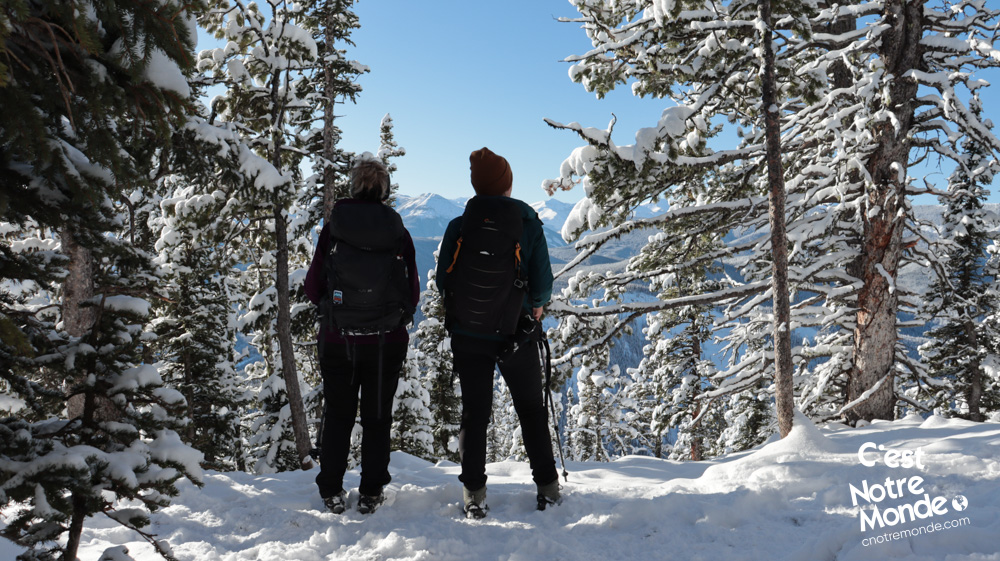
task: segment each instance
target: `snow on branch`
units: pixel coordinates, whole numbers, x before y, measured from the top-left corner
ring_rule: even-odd
[[[856,399],[844,405],[838,412],[838,416],[842,416],[846,411],[850,410],[864,402],[872,395],[877,392],[886,381],[891,379],[891,373],[884,376],[875,384],[864,392]]]
[[[554,301],[548,306],[548,311],[561,315],[571,315],[581,318],[590,318],[626,315],[601,337],[584,346],[571,348],[566,354],[553,360],[553,365],[566,363],[576,356],[589,354],[592,349],[600,347],[612,339],[627,325],[637,318],[648,313],[667,310],[687,306],[695,306],[720,303],[753,295],[766,291],[771,287],[769,281],[761,281],[714,292],[651,302],[623,303],[605,306],[586,307],[573,306],[563,301]]]

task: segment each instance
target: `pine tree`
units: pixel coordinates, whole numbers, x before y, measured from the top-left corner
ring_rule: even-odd
[[[826,402],[834,385],[846,388],[835,413],[851,420],[894,416],[896,379],[892,365],[912,368],[897,344],[897,314],[916,302],[895,284],[900,266],[928,256],[906,236],[919,234],[908,197],[917,192],[905,173],[921,148],[944,160],[954,158],[958,136],[941,134],[937,119],[997,150],[1000,144],[952,91],[977,89],[973,70],[1000,62],[976,49],[979,43],[993,44],[999,13],[972,2],[954,10],[894,0],[887,2],[859,2],[847,11],[789,1],[773,2],[777,89],[776,104],[763,104],[759,72],[756,3],[738,2],[710,6],[682,0],[673,3],[576,1],[580,23],[595,45],[589,53],[572,59],[571,77],[601,97],[618,84],[630,84],[635,95],[672,98],[678,105],[666,109],[656,126],[639,130],[634,145],[618,146],[610,140],[614,122],[604,132],[578,125],[549,124],[576,132],[588,143],[565,161],[560,179],[547,183],[548,190],[572,188],[579,177],[586,196],[576,207],[565,234],[604,230],[581,240],[582,259],[608,241],[637,229],[654,228],[665,233],[680,252],[705,231],[733,235],[725,249],[687,253],[686,260],[704,265],[725,259],[741,264],[736,286],[695,297],[705,304],[727,304],[727,328],[758,337],[760,331],[739,324],[773,320],[767,292],[772,274],[767,244],[746,233],[767,233],[763,117],[776,109],[781,118],[782,162],[787,193],[786,222],[789,240],[790,326],[824,327],[823,340],[791,351],[809,362],[797,364],[799,388]],[[560,310],[586,319],[600,314],[618,316],[607,334],[612,336],[640,314],[686,305],[691,301],[668,300],[622,306],[572,306]],[[747,385],[767,378],[774,366],[763,354],[735,361],[730,374]],[[597,290],[648,281],[659,269],[609,276]],[[634,220],[630,214],[640,205],[663,200],[670,209],[654,219]],[[740,145],[717,150],[709,141],[723,130],[723,120],[740,135]],[[824,382],[809,381],[808,367],[825,363],[832,356],[839,366],[824,373]],[[881,23],[855,31],[858,19],[875,16]],[[936,93],[917,103],[918,85]],[[730,347],[737,353],[749,341],[745,340]],[[969,31],[957,40],[954,28]]]
[[[792,331],[788,281],[788,241],[786,233],[786,194],[781,157],[781,125],[778,110],[778,88],[775,55],[774,21],[771,0],[758,0],[758,18],[761,25],[758,29],[762,47],[761,84],[768,191],[768,209],[772,266],[772,337],[774,341],[774,374],[775,402],[779,431],[782,439],[791,432],[794,406],[793,396],[791,336]]]
[[[0,501],[11,509],[4,535],[28,549],[22,559],[75,559],[86,518],[100,513],[137,532],[167,558],[170,550],[143,529],[149,524],[148,513],[168,504],[180,476],[198,481],[200,454],[179,441],[184,397],[163,386],[158,366],[145,361],[153,336],[149,328],[149,310],[158,280],[144,246],[149,240],[134,212],[166,158],[172,134],[183,126],[192,109],[184,69],[191,67],[193,42],[190,20],[205,7],[203,3],[97,6],[81,11],[73,4],[6,2],[0,24],[0,99],[5,111],[0,129],[3,231],[13,243],[2,250],[4,296],[0,297],[0,324],[5,332],[0,349],[0,378],[24,405],[0,427],[2,461]]]
[[[678,429],[674,449],[669,455],[673,458],[699,460],[706,458],[706,441],[713,436],[709,428],[711,416],[707,411],[716,409],[714,401],[705,398],[705,394],[715,388],[712,379],[717,372],[710,360],[706,360],[704,346],[710,339],[712,331],[712,320],[703,310],[693,309],[654,313],[645,331],[649,342],[645,350],[646,355],[638,367],[636,377],[642,380],[650,405],[649,432],[651,436],[652,452],[656,457],[665,457],[664,443],[671,429]]]
[[[1000,299],[995,286],[997,270],[990,266],[987,248],[994,243],[986,212],[983,207],[995,169],[982,145],[970,140],[966,142],[966,158],[950,179],[948,196],[943,198],[944,208],[942,239],[947,240],[948,248],[943,266],[948,275],[933,282],[928,295],[927,312],[941,322],[926,333],[930,340],[919,348],[927,367],[929,378],[916,386],[931,409],[940,414],[953,413],[975,421],[985,421],[988,411],[995,411],[1000,403],[997,384],[986,372],[986,365],[996,362],[996,351],[989,342],[997,340],[996,324],[986,319],[1000,311]],[[981,114],[981,104],[974,98],[973,111],[977,116]]]
[[[316,159],[315,166],[322,188],[322,216],[324,220],[329,217],[336,200],[349,196],[349,172],[354,155],[338,147],[342,132],[336,125],[337,112],[335,105],[355,101],[362,88],[357,82],[359,76],[369,71],[367,67],[347,57],[345,46],[355,46],[350,34],[360,26],[359,18],[353,11],[354,0],[315,0],[308,3],[309,8],[305,10],[306,23],[309,28],[320,30],[317,45],[322,54],[316,80],[320,83],[323,127],[320,134],[310,135],[306,141],[307,151],[323,156]]]
[[[618,429],[623,414],[618,402],[623,373],[620,367],[610,363],[611,346],[595,344],[593,338],[610,327],[612,319],[600,317],[586,322],[574,316],[566,316],[560,323],[559,328],[551,333],[551,345],[554,355],[559,356],[581,344],[593,345],[588,352],[574,355],[572,360],[558,363],[556,376],[558,387],[564,387],[575,379],[575,390],[566,415],[565,431],[571,458],[580,461],[608,461],[617,435],[612,433]],[[580,290],[583,294],[595,282],[599,282],[600,275],[579,273],[563,291],[563,297],[567,297],[574,291]]]
[[[391,179],[391,175],[399,168],[392,160],[406,154],[405,148],[399,147],[394,139],[393,128],[393,122],[390,115],[386,114],[383,118],[380,124],[380,144],[377,157],[386,167]],[[394,206],[394,199],[393,195],[398,191],[399,185],[393,182],[390,186],[390,200],[386,202]]]
[[[727,402],[721,407],[724,420],[723,427],[712,447],[715,454],[720,455],[749,449],[764,442],[767,436],[774,433],[776,422],[774,410],[771,404],[773,400],[772,392],[766,390],[764,381],[759,381],[745,391],[728,395]]]
[[[444,309],[442,299],[435,283],[435,270],[431,269],[428,273],[427,289],[422,294],[421,312],[424,318],[417,327],[414,337],[416,344],[416,352],[413,357],[416,369],[422,374],[423,383],[430,396],[430,408],[433,422],[434,457],[455,462],[459,462],[458,445],[458,437],[460,426],[461,405],[457,379],[453,372],[453,361],[448,334],[444,325]]]
[[[158,336],[159,357],[164,363],[163,374],[168,382],[185,396],[189,423],[184,432],[184,440],[205,454],[205,467],[218,470],[232,470],[241,464],[240,408],[244,405],[234,359],[236,335],[227,277],[234,266],[230,235],[235,228],[235,217],[227,214],[229,199],[223,191],[210,187],[213,192],[204,194],[204,184],[190,184],[175,176],[166,179],[165,183],[174,189],[160,204],[163,214],[154,224],[161,229],[157,243],[158,261],[164,272],[165,302],[157,308],[156,332]]]
[[[322,99],[316,74],[320,66],[317,21],[311,14],[311,3],[270,2],[270,13],[263,13],[257,4],[237,4],[233,10],[211,12],[205,23],[218,38],[230,41],[226,47],[203,52],[200,67],[212,71],[216,82],[228,87],[224,95],[216,96],[212,113],[239,126],[247,144],[271,165],[258,167],[253,181],[248,181],[239,195],[249,228],[245,232],[243,263],[248,263],[243,290],[249,296],[242,325],[253,332],[253,342],[267,364],[264,379],[268,382],[265,402],[270,404],[269,422],[289,423],[298,460],[304,468],[310,466],[312,447],[301,386],[295,341],[310,338],[311,333],[293,333],[294,326],[312,326],[313,320],[296,322],[296,315],[312,313],[297,283],[302,283],[299,272],[308,266],[312,243],[308,236],[313,227],[307,220],[314,215],[301,206],[301,192],[307,188],[300,167],[310,145],[318,136],[311,124],[318,119],[313,112]],[[284,430],[267,430],[264,435],[289,434]],[[281,376],[283,384],[276,384],[272,374]],[[269,451],[261,457],[274,457]]]
[[[434,449],[433,421],[430,409],[430,395],[422,383],[421,372],[415,359],[416,350],[411,347],[408,354],[394,399],[391,439],[393,449],[398,450],[431,461],[435,458]]]

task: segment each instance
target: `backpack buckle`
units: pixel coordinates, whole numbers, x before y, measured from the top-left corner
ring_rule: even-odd
[[[514,284],[515,288],[519,289],[523,289],[526,286],[524,281],[518,278],[519,279],[515,279]]]

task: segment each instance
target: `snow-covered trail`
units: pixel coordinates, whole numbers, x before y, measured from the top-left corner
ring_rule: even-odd
[[[455,464],[434,465],[404,454],[393,454],[388,503],[367,518],[352,511],[340,516],[325,512],[312,482],[315,471],[256,476],[240,473],[208,473],[203,490],[186,484],[172,506],[154,515],[154,532],[170,542],[178,559],[199,561],[272,560],[415,560],[460,561],[475,560],[749,560],[1000,560],[1000,423],[976,424],[958,420],[911,418],[859,428],[798,426],[788,438],[711,462],[673,462],[633,456],[610,463],[571,463],[564,504],[544,512],[534,511],[534,490],[527,464],[512,461],[488,465],[490,517],[478,522],[460,518],[461,489]],[[882,529],[861,531],[858,506],[852,506],[850,489],[913,476],[923,477],[921,491],[947,499],[947,513]],[[95,519],[86,529],[80,560],[96,561],[107,547],[125,544],[136,561],[159,559],[150,548],[125,531]],[[867,441],[895,450],[921,450],[924,469],[861,465],[857,450]],[[864,541],[893,531],[966,518],[968,525],[866,545]],[[922,495],[880,502],[883,509],[917,501]],[[951,501],[960,494],[968,498],[968,508],[957,513]],[[350,472],[346,484],[357,486],[357,472]],[[885,453],[867,451],[868,461]]]

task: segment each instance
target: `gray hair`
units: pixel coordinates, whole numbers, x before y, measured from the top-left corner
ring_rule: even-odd
[[[389,174],[385,165],[379,160],[366,158],[357,162],[352,169],[351,176],[351,197],[358,199],[382,201],[388,198],[389,192]]]

